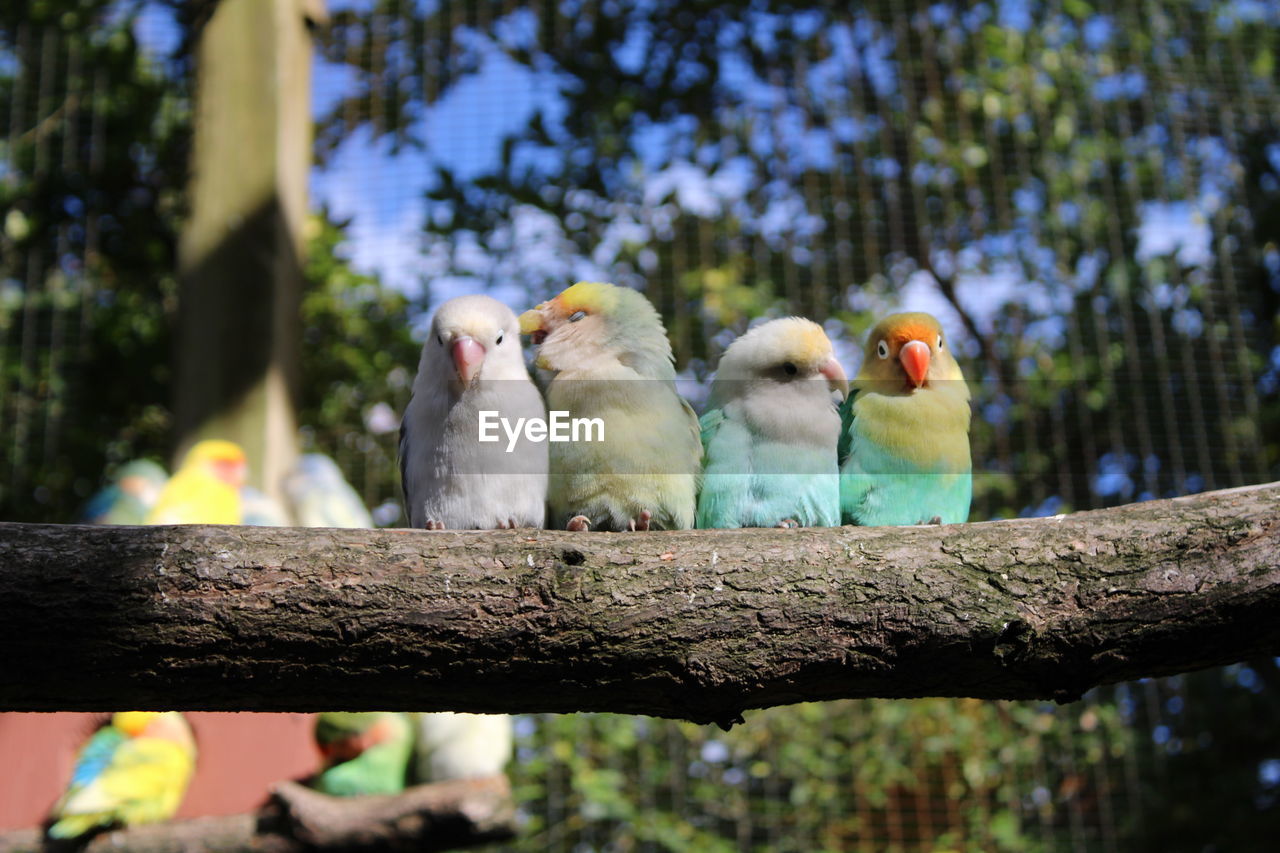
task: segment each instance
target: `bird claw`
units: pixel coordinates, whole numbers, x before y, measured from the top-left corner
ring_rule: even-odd
[[[509,529],[517,529],[517,524],[514,518],[508,518],[506,519],[499,519],[496,525],[496,529],[504,530]]]
[[[787,529],[795,529],[800,527],[799,523],[794,519],[788,518],[779,522],[777,526],[778,528]]]
[[[931,525],[940,525],[943,523],[941,518],[939,515],[935,515],[925,523]]]
[[[630,519],[628,526],[630,531],[648,531],[650,528],[650,522],[652,518],[652,513],[644,509],[636,519]]]
[[[427,519],[424,529],[441,531],[446,529],[444,522],[431,519]]]
[[[566,529],[570,531],[581,532],[590,530],[590,519],[582,515],[576,515],[568,521]]]

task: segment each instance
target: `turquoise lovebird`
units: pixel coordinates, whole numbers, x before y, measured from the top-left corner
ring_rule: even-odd
[[[334,796],[352,796],[398,793],[404,789],[414,746],[413,726],[406,714],[395,712],[330,712],[317,715],[314,737],[325,759],[325,768],[312,784],[316,789]]]
[[[550,416],[583,421],[579,439],[549,443],[548,526],[553,528],[614,530],[689,529],[694,525],[701,446],[697,416],[676,391],[672,351],[659,314],[640,292],[606,283],[580,282],[520,316],[521,332],[532,335],[538,350],[536,365],[555,374],[545,389]]]
[[[968,519],[972,490],[972,469],[969,440],[970,392],[938,321],[926,313],[897,313],[884,318],[870,331],[861,369],[852,382],[853,390],[842,409],[840,496],[843,522],[866,526],[964,522]]]
[[[710,392],[709,408],[701,420],[704,455],[703,481],[697,507],[697,527],[704,528],[839,526],[840,522],[838,462],[836,452],[841,423],[833,392],[843,398],[849,389],[845,373],[833,354],[832,345],[818,323],[791,316],[758,325],[733,342],[721,357]]]
[[[68,789],[55,805],[48,834],[53,839],[77,838],[96,829],[119,825],[130,826],[163,821],[171,817],[178,809],[195,768],[196,748],[191,728],[179,712],[121,712],[113,715],[110,723],[97,731],[79,752]]]

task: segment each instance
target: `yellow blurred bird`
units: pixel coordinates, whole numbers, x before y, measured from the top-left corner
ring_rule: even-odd
[[[247,461],[243,450],[236,443],[220,440],[206,440],[198,443],[187,453],[180,468],[168,482],[146,520],[146,524],[241,524],[243,511],[240,490],[246,479]]]
[[[131,826],[167,820],[177,811],[194,771],[196,750],[193,734],[184,717],[178,712],[135,712],[114,713],[109,725],[100,728],[79,752],[69,788],[54,806],[49,836],[55,839],[76,838],[92,830],[117,825]]]

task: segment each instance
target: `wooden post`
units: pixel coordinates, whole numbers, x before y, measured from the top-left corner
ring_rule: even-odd
[[[302,229],[307,209],[307,184],[312,155],[310,22],[323,13],[322,0],[221,0],[198,36],[195,134],[190,189],[191,213],[182,234],[179,256],[181,284],[176,359],[176,461],[197,440],[216,437],[237,441],[247,450],[251,467],[250,483],[279,498],[281,477],[296,457],[299,309],[302,280]]]

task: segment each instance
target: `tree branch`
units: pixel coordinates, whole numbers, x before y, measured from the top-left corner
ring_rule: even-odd
[[[1280,487],[1279,483],[1058,517],[933,527],[718,531],[622,534],[539,531],[440,532],[187,526],[146,528],[0,524],[0,645],[8,654],[0,673],[0,710],[450,710],[496,712],[615,711],[730,724],[747,708],[848,697],[958,696],[1071,700],[1093,685],[1185,671],[1280,652]]]

